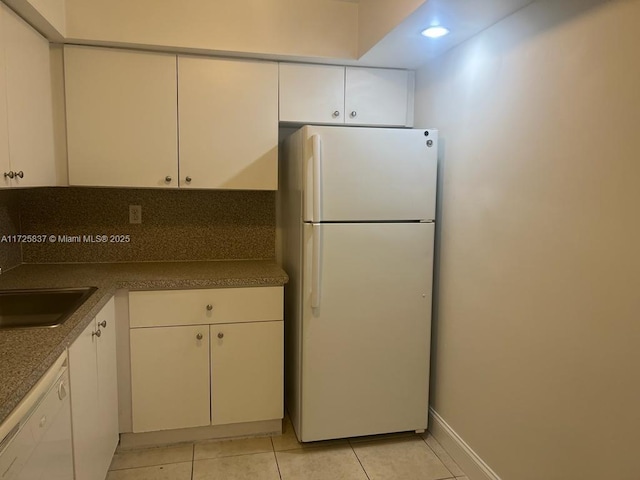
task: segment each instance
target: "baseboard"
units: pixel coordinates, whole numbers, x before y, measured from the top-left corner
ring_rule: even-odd
[[[431,406],[429,409],[429,431],[444,448],[466,474],[469,480],[502,480],[482,459],[447,423]]]
[[[197,427],[181,429],[139,433],[120,433],[120,449],[148,447],[177,443],[211,440],[253,437],[282,434],[282,419],[224,425]]]

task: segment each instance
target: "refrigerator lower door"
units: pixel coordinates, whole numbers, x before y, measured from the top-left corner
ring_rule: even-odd
[[[295,427],[302,442],[392,432],[425,429],[427,425],[434,223],[346,224],[304,224],[304,262],[301,343],[301,393],[299,425]]]

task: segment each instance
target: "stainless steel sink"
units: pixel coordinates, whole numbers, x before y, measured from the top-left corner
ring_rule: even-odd
[[[82,288],[43,289],[15,290],[0,290],[0,329],[50,327],[55,327],[64,323],[72,313],[76,311],[92,293],[96,291],[98,287],[84,287]]]

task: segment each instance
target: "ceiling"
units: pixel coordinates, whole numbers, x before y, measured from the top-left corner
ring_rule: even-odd
[[[360,57],[357,63],[365,65],[414,69],[423,65],[433,58],[449,50],[535,0],[428,0],[368,51]],[[434,39],[424,38],[419,32],[432,25],[442,25],[450,29],[451,33],[445,37]]]

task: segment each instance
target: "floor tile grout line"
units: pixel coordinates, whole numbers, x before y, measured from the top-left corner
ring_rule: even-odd
[[[273,438],[271,436],[270,438],[273,450],[272,454],[273,453],[280,480],[282,480],[282,473],[281,473],[277,457],[274,444],[273,442]]]
[[[348,443],[354,454],[363,471],[364,472],[367,479],[370,480],[368,473],[363,465],[354,448],[350,439],[348,439]]]
[[[146,468],[160,467],[164,466],[177,464],[192,463],[192,461],[186,460],[184,461],[170,462],[166,463],[162,463],[147,465],[141,465],[123,468],[115,469],[116,470],[109,469],[108,472],[116,472],[120,471],[137,469]]]
[[[195,462],[195,460],[199,461],[206,460],[213,460],[225,458],[229,458],[243,456],[253,455],[267,453],[268,453],[274,450],[263,450],[261,451],[252,452],[244,453],[239,453],[227,455],[221,455],[213,457],[205,457],[194,459]]]
[[[191,480],[193,480],[194,476],[195,464],[195,441],[192,445],[192,453],[191,472]]]

